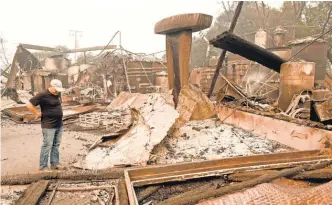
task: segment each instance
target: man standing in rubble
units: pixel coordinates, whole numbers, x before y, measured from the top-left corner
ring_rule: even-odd
[[[62,132],[62,121],[63,113],[61,105],[61,92],[65,90],[63,89],[61,80],[53,79],[50,84],[50,87],[44,91],[41,92],[32,98],[31,97],[30,102],[27,106],[28,109],[33,112],[37,119],[41,118],[41,124],[43,137],[43,141],[41,149],[40,158],[40,167],[39,167],[41,171],[48,171],[48,165],[49,153],[50,157],[51,169],[60,170],[66,169],[59,164],[59,148],[61,140]],[[38,106],[39,104],[41,112],[34,106]]]

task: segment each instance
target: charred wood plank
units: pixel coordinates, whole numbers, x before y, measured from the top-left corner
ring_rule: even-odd
[[[145,189],[138,195],[137,199],[139,202],[142,201],[150,196],[159,190],[162,186],[156,185],[155,186],[151,186]]]
[[[280,73],[280,68],[281,64],[286,62],[286,61],[269,51],[259,46],[239,37],[234,34],[230,32],[226,31],[210,41],[210,43],[214,46],[228,51],[234,53],[261,64],[279,73]]]
[[[120,201],[120,205],[129,205],[129,201],[127,189],[126,185],[125,180],[124,178],[121,178],[118,184],[118,189]]]
[[[46,190],[50,183],[50,181],[46,180],[42,180],[40,181],[39,181],[30,185],[24,192],[22,196],[20,197],[16,203],[18,205],[33,205],[37,204],[40,199],[44,194],[46,191]]]
[[[298,174],[289,178],[299,180],[318,180],[316,179],[323,180],[331,180],[332,178],[332,168],[323,168],[325,169],[320,169],[306,172]],[[266,174],[271,174],[279,172],[276,170],[260,170],[258,171],[246,172],[242,172],[231,174],[228,176],[228,180],[232,181],[237,182],[247,181],[252,179]]]
[[[168,199],[165,201],[159,203],[158,205],[166,205],[175,204],[179,205],[194,204],[204,199],[212,198],[217,197],[238,191],[264,183],[266,183],[282,177],[288,177],[293,176],[307,170],[314,170],[323,168],[332,164],[332,161],[325,162],[309,166],[310,165],[304,165],[292,168],[279,171],[278,172],[260,176],[247,181],[219,188],[220,189],[210,188],[206,189],[205,187],[194,190],[189,191]],[[195,193],[194,195],[191,193]]]
[[[21,185],[30,184],[36,182],[40,180],[51,180],[55,179],[70,180],[95,180],[114,179],[118,179],[123,177],[123,173],[124,169],[122,168],[110,168],[112,169],[108,169],[96,171],[86,171],[58,172],[54,172],[26,174],[16,175],[12,175],[2,176],[1,181],[1,185]]]
[[[331,180],[332,178],[332,167],[328,167],[330,168],[327,168],[316,170],[305,172],[297,175],[291,178],[298,180]]]

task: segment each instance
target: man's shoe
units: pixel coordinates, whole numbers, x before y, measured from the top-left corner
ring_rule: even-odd
[[[58,164],[54,166],[52,164],[51,168],[53,170],[66,170],[67,168],[59,164]]]
[[[38,170],[41,172],[53,172],[48,168],[43,168]]]

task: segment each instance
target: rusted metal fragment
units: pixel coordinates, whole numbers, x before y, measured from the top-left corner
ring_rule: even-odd
[[[37,204],[37,203],[45,192],[50,183],[50,181],[42,180],[40,181],[39,181],[30,185],[24,192],[23,196],[19,198],[17,202],[15,203],[18,205],[33,205]]]
[[[244,39],[241,38],[227,31],[219,35],[210,41],[210,43],[214,46],[231,52],[242,56],[248,59],[259,63],[277,72],[280,72],[280,65],[286,61],[269,51]]]
[[[325,147],[324,143],[321,139],[332,135],[332,131],[316,128],[306,126],[270,117],[259,115],[238,110],[230,108],[223,106],[218,106],[217,109],[219,119],[224,122],[230,124],[243,128],[244,130],[251,131],[255,134],[262,136],[268,139],[274,140],[288,146],[301,150],[308,150],[321,149]],[[299,133],[307,135],[305,136],[301,135],[300,137],[293,137],[292,134]]]
[[[226,175],[234,172],[243,171],[253,171],[267,169],[277,169],[293,167],[300,165],[310,164],[319,162],[321,160],[329,161],[329,159],[323,159],[325,157],[317,157],[317,159],[308,159],[308,161],[303,161],[285,160],[282,162],[277,162],[274,164],[270,164],[265,161],[262,165],[258,164],[250,166],[239,164],[238,167],[233,167],[221,169],[212,170],[212,171],[192,173],[188,171],[183,174],[175,173],[177,174],[166,174],[156,178],[150,178],[146,179],[138,180],[132,183],[134,187],[138,187],[147,185],[167,183],[169,182],[184,181],[192,179],[202,178],[212,176],[217,176]]]
[[[318,115],[319,119],[322,121],[332,120],[332,99],[331,99],[327,101],[322,103],[316,103],[314,106],[315,110]]]
[[[212,22],[212,16],[200,13],[193,13],[191,14],[182,14],[166,18],[160,21],[155,25],[155,29],[154,30],[156,34],[164,34],[181,31],[184,30],[192,30],[192,32],[194,32],[202,30],[210,27]]]
[[[227,158],[215,160],[208,160],[201,162],[186,163],[172,164],[174,165],[155,166],[139,169],[133,169],[128,171],[130,177],[132,181],[146,180],[151,178],[155,179],[160,177],[165,179],[171,176],[178,176],[191,175],[194,179],[198,173],[202,173],[214,175],[220,170],[237,167],[251,166],[268,165],[293,162],[303,162],[314,159],[319,158],[325,158],[328,156],[317,156],[321,152],[318,150],[311,151],[306,151],[292,152],[273,154],[258,155],[239,157]]]

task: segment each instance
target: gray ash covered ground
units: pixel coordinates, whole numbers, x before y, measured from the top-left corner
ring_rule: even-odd
[[[150,158],[150,164],[167,164],[196,161],[217,159],[229,157],[244,156],[258,154],[263,154],[294,151],[294,149],[281,144],[275,141],[266,139],[239,128],[230,125],[224,124],[217,119],[207,119],[209,120],[195,121],[191,121],[182,127],[171,136],[167,136],[153,151]]]

